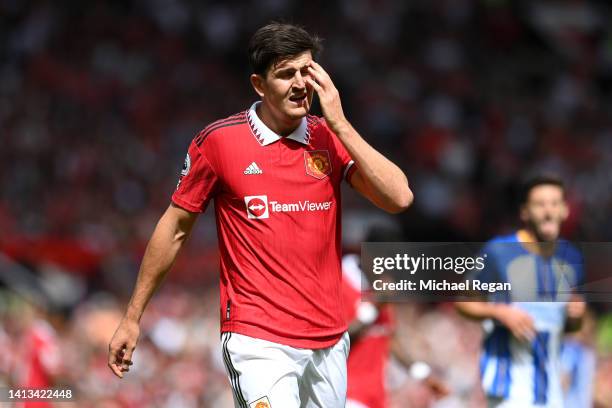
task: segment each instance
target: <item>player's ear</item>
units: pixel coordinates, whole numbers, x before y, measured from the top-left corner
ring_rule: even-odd
[[[261,75],[257,74],[253,74],[250,76],[250,80],[253,87],[257,94],[261,97],[263,97],[265,93],[264,91],[265,81],[263,77]]]
[[[566,201],[564,200],[563,199],[561,213],[562,221],[564,221],[568,218],[569,214],[569,207]]]

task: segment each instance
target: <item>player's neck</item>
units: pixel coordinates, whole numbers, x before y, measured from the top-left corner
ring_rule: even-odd
[[[523,229],[519,229],[516,234],[517,235],[517,239],[526,250],[532,253],[543,256],[548,257],[553,255],[557,241],[541,242],[539,241],[535,233],[529,229],[525,228]]]
[[[291,134],[295,129],[297,129],[301,122],[301,119],[292,120],[290,119],[284,120],[275,116],[272,111],[272,110],[268,108],[266,104],[263,102],[256,107],[256,113],[260,120],[271,130],[278,135],[283,136],[287,136]]]

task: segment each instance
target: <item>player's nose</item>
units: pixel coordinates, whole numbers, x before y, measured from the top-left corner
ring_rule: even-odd
[[[294,83],[294,87],[299,89],[303,89],[306,87],[306,83],[304,77],[300,71],[296,71],[295,79]]]
[[[544,207],[545,213],[548,215],[553,215],[558,208],[558,206],[554,203],[546,203]]]

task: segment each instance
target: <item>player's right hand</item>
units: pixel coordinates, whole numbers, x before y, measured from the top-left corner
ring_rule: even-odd
[[[140,333],[140,328],[137,321],[123,318],[118,327],[110,342],[109,347],[108,365],[115,375],[120,378],[123,378],[123,373],[129,371],[129,366],[132,365],[132,354],[137,344]]]
[[[449,395],[450,390],[443,380],[432,374],[425,379],[424,383],[430,390],[433,394],[436,399],[441,399]]]
[[[531,341],[536,337],[536,332],[533,319],[528,313],[516,307],[505,305],[499,309],[496,318],[499,322],[509,329],[516,338],[521,341]]]

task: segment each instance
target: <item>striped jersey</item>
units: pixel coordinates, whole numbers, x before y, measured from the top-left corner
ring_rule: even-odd
[[[558,241],[553,256],[545,257],[530,252],[519,242],[516,234],[497,237],[486,244],[482,252],[487,255],[486,267],[474,277],[483,281],[508,283],[512,284],[512,291],[504,298],[489,295],[489,301],[509,303],[526,311],[534,320],[536,335],[532,342],[519,342],[508,329],[491,320],[483,322],[485,333],[480,365],[484,391],[489,398],[505,402],[502,406],[539,407],[563,407],[563,398],[560,379],[560,351],[566,316],[566,304],[573,289],[583,281],[583,271],[581,254],[573,245],[563,240]]]
[[[299,348],[324,348],[335,344],[347,328],[342,314],[340,257],[341,253],[341,206],[340,187],[343,179],[349,180],[355,170],[351,158],[341,143],[328,127],[323,119],[310,115],[303,118],[298,128],[288,136],[281,137],[268,128],[257,116],[257,102],[247,110],[211,124],[197,135],[190,145],[178,186],[172,197],[175,204],[191,212],[203,212],[212,199],[214,203],[221,261],[220,268],[220,301],[221,331],[238,333]]]

